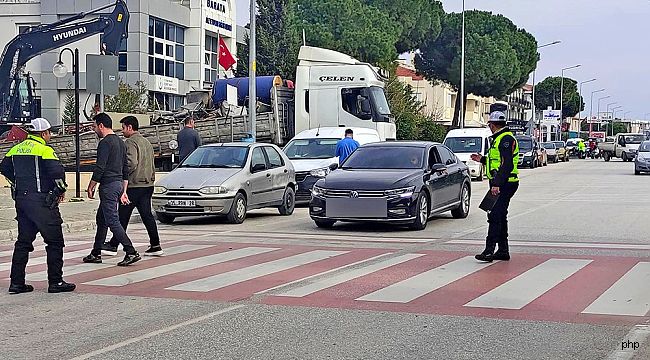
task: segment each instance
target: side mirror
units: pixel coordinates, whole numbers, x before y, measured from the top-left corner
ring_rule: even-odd
[[[329,167],[331,171],[333,171],[337,169],[338,169],[339,165],[340,164],[334,163],[329,166]]]
[[[437,173],[439,174],[444,172],[447,171],[447,166],[444,164],[436,164],[432,166],[432,173]]]
[[[266,169],[266,165],[264,164],[258,164],[260,163],[253,165],[251,172],[254,173],[261,171],[267,170]]]

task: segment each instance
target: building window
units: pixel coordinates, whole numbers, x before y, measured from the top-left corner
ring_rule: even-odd
[[[149,22],[149,74],[173,77],[182,80],[184,79],[184,33],[185,29],[175,24],[156,18],[150,17]]]
[[[205,40],[205,82],[213,83],[217,80],[218,76],[219,67],[218,63],[219,41],[217,37],[206,35]]]
[[[180,108],[184,103],[184,97],[176,95],[157,92],[149,92],[150,103],[152,103],[155,109],[159,110],[172,111]]]

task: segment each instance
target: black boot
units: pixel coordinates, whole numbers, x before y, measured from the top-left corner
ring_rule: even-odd
[[[477,260],[485,262],[492,262],[494,259],[494,255],[491,253],[487,252],[483,252],[483,253],[476,255],[475,258]]]
[[[15,284],[11,284],[8,291],[11,294],[16,294],[32,292],[34,289],[32,285],[22,284],[23,285]]]
[[[48,291],[48,293],[54,293],[71,292],[75,290],[76,289],[76,285],[71,283],[66,283],[65,281],[61,281],[61,282],[49,284]]]

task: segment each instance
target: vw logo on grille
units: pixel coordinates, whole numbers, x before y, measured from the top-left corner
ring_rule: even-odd
[[[350,194],[350,198],[357,198],[359,197],[359,193],[356,191],[351,191]]]

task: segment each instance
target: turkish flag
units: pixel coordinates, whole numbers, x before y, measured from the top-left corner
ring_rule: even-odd
[[[229,70],[235,63],[236,65],[236,61],[227,47],[225,42],[223,38],[219,37],[219,63],[225,70]]]

